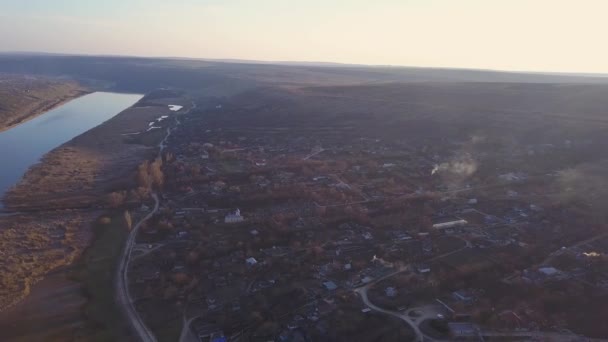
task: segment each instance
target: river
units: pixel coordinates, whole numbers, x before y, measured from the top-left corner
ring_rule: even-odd
[[[144,96],[139,94],[128,94],[104,92],[95,92],[70,101],[33,119],[0,133],[0,198],[2,198],[7,190],[18,182],[29,167],[40,161],[43,155],[66,142],[111,118],[140,100]]]

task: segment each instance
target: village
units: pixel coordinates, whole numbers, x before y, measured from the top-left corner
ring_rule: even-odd
[[[600,234],[598,227],[550,198],[560,174],[543,162],[543,154],[585,148],[585,142],[568,142],[561,146],[536,145],[500,154],[485,152],[483,141],[470,136],[441,139],[388,139],[358,135],[340,127],[317,129],[304,126],[287,131],[275,126],[253,129],[225,117],[234,110],[222,103],[183,116],[179,128],[169,138],[163,159],[164,182],[159,210],[138,232],[129,271],[129,288],[137,311],[157,336],[178,335],[182,341],[267,341],[350,340],[355,336],[381,340],[466,339],[484,337],[531,339],[552,336],[579,336],[568,328],[580,319],[559,313],[562,306],[575,306],[588,311],[604,310],[594,304],[591,293],[608,291],[608,275],[605,271],[608,235]],[[152,202],[135,209],[140,216],[152,211]]]

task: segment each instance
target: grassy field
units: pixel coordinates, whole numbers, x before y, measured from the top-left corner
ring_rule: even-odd
[[[179,317],[171,320],[167,322],[163,326],[158,328],[154,327],[152,329],[158,341],[163,342],[172,342],[178,340],[183,326],[183,320]]]
[[[86,318],[88,329],[87,335],[89,341],[118,341],[129,340],[128,328],[118,307],[115,302],[114,289],[114,279],[118,262],[124,242],[128,233],[122,213],[117,212],[107,215],[112,220],[107,225],[99,222],[94,224],[94,231],[95,237],[93,242],[83,255],[80,261],[74,268],[73,277],[77,280],[82,282],[83,289],[88,300],[83,309],[83,313]]]

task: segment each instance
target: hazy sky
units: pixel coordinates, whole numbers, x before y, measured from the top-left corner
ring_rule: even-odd
[[[550,71],[591,72],[608,73],[608,0],[178,0],[0,0],[0,51],[42,51],[46,52],[247,59],[283,61],[328,61],[348,63]]]

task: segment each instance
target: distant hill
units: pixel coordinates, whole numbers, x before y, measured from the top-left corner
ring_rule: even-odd
[[[228,88],[233,89],[241,89],[263,84],[294,86],[307,85],[346,85],[388,83],[436,82],[481,82],[504,83],[601,83],[608,84],[608,76],[504,72],[481,70],[401,67],[346,65],[329,63],[281,62],[276,63],[228,60],[224,61],[191,59],[126,57],[114,56],[84,56],[10,53],[0,55],[0,73],[39,74],[57,76],[65,76],[83,81],[92,80],[107,82],[116,90],[129,91],[147,91],[161,87],[178,87],[186,89]]]

